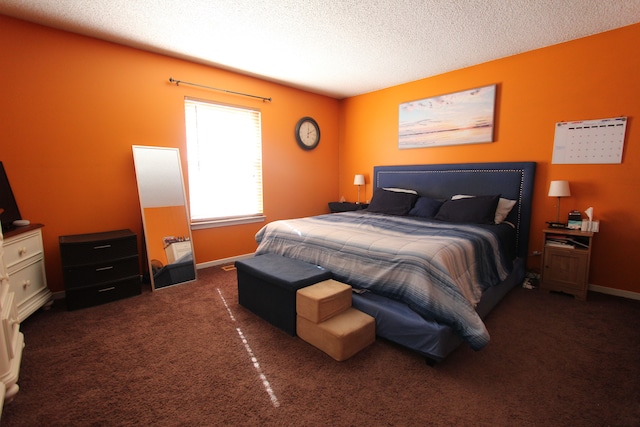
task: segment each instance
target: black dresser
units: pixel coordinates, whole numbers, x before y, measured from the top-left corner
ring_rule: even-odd
[[[137,240],[136,234],[126,229],[98,233],[60,236],[59,241],[66,298],[67,310],[73,310],[93,306],[140,294],[141,290]]]
[[[361,203],[339,202],[329,202],[328,205],[331,213],[338,213],[342,212],[355,211],[368,208],[369,204]]]

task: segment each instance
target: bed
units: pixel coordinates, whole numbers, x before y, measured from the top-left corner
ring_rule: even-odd
[[[270,252],[316,264],[331,271],[335,279],[353,286],[353,306],[376,318],[376,334],[425,356],[430,364],[438,363],[465,341],[474,351],[484,348],[491,338],[482,320],[508,291],[523,281],[527,254],[535,167],[534,161],[435,165],[376,166],[373,172],[374,193],[369,208],[357,211],[277,221],[265,225],[255,236],[258,243],[257,255]]]

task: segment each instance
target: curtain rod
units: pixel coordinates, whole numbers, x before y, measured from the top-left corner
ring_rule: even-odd
[[[269,97],[265,97],[237,92],[224,89],[216,88],[212,87],[184,81],[174,79],[170,77],[169,80],[170,83],[175,83],[177,87],[180,83],[184,84],[199,87],[212,90],[219,91],[232,94],[249,97],[255,98],[264,100],[263,102],[267,101],[271,102],[273,98]]]

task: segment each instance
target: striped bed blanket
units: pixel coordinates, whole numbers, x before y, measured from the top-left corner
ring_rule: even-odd
[[[501,252],[499,239],[489,226],[452,224],[409,217],[394,216],[357,211],[286,220],[275,221],[264,226],[256,235],[258,246],[256,254],[273,253],[319,265],[331,271],[335,279],[389,298],[401,301],[422,316],[453,327],[473,349],[480,350],[490,341],[488,331],[475,309],[484,289],[497,284],[506,278],[511,268],[511,261]]]

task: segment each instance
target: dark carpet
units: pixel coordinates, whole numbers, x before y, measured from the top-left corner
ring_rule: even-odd
[[[198,281],[91,308],[69,312],[60,300],[49,311],[37,311],[21,325],[26,341],[19,380],[20,390],[15,399],[3,408],[2,426],[108,426],[153,425],[158,426],[269,425],[404,426],[409,425],[512,426],[640,426],[640,302],[591,292],[586,303],[564,295],[518,288],[511,292],[486,319],[492,342],[478,353],[463,345],[436,367],[428,367],[421,356],[381,339],[346,362],[338,362],[298,338],[290,336],[253,315],[237,303],[236,273],[215,267],[199,271]]]

